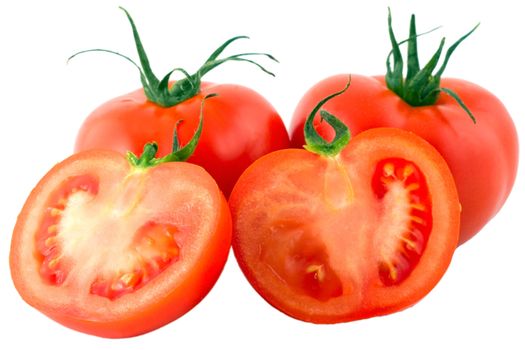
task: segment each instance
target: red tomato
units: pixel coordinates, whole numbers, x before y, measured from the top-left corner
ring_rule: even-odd
[[[419,71],[415,46],[415,21],[412,34],[414,42],[409,44],[409,52],[413,49],[408,65],[407,78],[403,80],[395,71],[402,62],[401,57],[387,77],[394,83],[388,85],[383,76],[371,77],[352,75],[352,85],[345,93],[331,100],[326,106],[346,124],[355,136],[365,130],[377,127],[394,127],[411,131],[427,140],[440,152],[447,162],[455,179],[462,207],[460,244],[474,236],[500,209],[511,191],[516,176],[518,160],[518,138],[512,119],[501,101],[485,89],[467,81],[440,77],[444,67],[434,76],[425,68]],[[336,75],[323,80],[311,87],[298,103],[291,122],[292,143],[295,148],[304,146],[303,126],[307,116],[319,99],[343,85],[348,75]],[[424,84],[416,87],[422,91],[431,91],[426,101],[410,101],[420,93],[415,87],[414,79],[420,79]],[[324,137],[331,138],[332,130],[318,120],[316,128]],[[457,95],[475,118],[475,124],[469,117],[466,111],[456,99],[450,95],[451,91]],[[400,56],[399,48],[394,45],[394,57]],[[391,90],[397,83],[399,94]],[[467,37],[472,31],[457,42]]]
[[[230,194],[231,189],[244,169],[256,159],[271,151],[289,147],[289,138],[283,122],[273,107],[261,95],[250,89],[239,85],[202,83],[201,91],[195,96],[171,107],[161,107],[147,100],[143,89],[121,96],[107,102],[92,112],[82,125],[78,134],[75,147],[76,151],[95,148],[112,149],[123,153],[129,150],[138,154],[146,142],[156,141],[159,146],[159,155],[165,155],[171,152],[174,128],[178,121],[183,120],[178,127],[181,143],[186,143],[191,137],[199,121],[200,102],[204,96],[215,93],[217,97],[209,100],[204,108],[204,121],[201,139],[193,155],[188,161],[202,166],[213,176],[226,196]]]
[[[35,187],[21,211],[13,234],[10,259],[12,277],[17,290],[25,301],[51,318],[73,329],[103,337],[130,337],[153,330],[181,316],[197,304],[213,286],[222,270],[227,258],[231,241],[231,220],[226,201],[212,177],[200,167],[187,163],[166,163],[145,169],[133,166],[118,152],[98,150],[78,153],[55,166]]]
[[[243,61],[253,64],[267,73],[274,75],[252,59],[256,56],[263,56],[275,60],[271,55],[263,53],[242,53],[223,58],[218,58],[224,49],[233,42],[246,37],[240,36],[228,40],[214,52],[197,72],[191,75],[181,69],[177,69],[185,74],[186,78],[169,83],[171,71],[160,81],[153,73],[133,20],[126,10],[122,9],[125,13],[131,25],[141,65],[137,65],[130,58],[109,50],[87,50],[79,53],[90,51],[104,51],[116,54],[134,63],[139,69],[143,88],[108,101],[99,107],[88,116],[79,131],[75,146],[76,151],[101,148],[115,150],[121,152],[131,151],[138,154],[145,143],[155,141],[159,146],[159,156],[171,153],[173,141],[173,130],[180,121],[179,131],[180,141],[185,144],[191,137],[199,120],[200,102],[204,96],[214,94],[219,96],[206,105],[204,127],[199,145],[193,155],[188,161],[203,166],[215,179],[227,197],[237,179],[245,168],[260,156],[275,150],[289,147],[290,141],[285,125],[279,115],[270,103],[258,93],[246,87],[229,84],[214,84],[200,81],[206,73],[225,62],[232,61]]]
[[[381,128],[364,132],[353,138],[338,156],[323,156],[301,149],[279,150],[257,160],[242,174],[229,199],[233,222],[233,249],[239,265],[253,287],[271,304],[286,314],[301,320],[317,323],[334,323],[387,314],[406,308],[424,297],[438,282],[449,265],[458,240],[460,207],[453,179],[445,161],[431,145],[411,133],[397,129]]]

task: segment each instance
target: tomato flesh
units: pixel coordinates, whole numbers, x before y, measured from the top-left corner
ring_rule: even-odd
[[[71,328],[103,337],[130,337],[153,330],[181,316],[197,304],[210,290],[219,276],[228,256],[231,238],[231,220],[226,201],[215,181],[204,169],[188,163],[168,163],[145,169],[133,168],[121,154],[111,151],[89,151],[79,153],[58,164],[43,178],[30,195],[19,217],[13,235],[10,260],[13,280],[20,294],[28,303],[55,320]]]
[[[233,248],[241,269],[254,287],[267,301],[283,312],[301,320],[318,323],[341,322],[390,313],[412,305],[426,295],[440,279],[449,264],[459,236],[459,203],[452,176],[445,162],[435,149],[419,137],[400,130],[378,129],[358,135],[337,157],[322,157],[304,150],[288,150],[275,152],[256,161],[240,178],[229,200],[234,226]]]

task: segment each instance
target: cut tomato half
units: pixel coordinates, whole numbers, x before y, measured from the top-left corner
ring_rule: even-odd
[[[336,323],[392,313],[412,305],[422,298],[436,285],[447,269],[458,241],[460,207],[454,181],[445,161],[431,145],[414,134],[396,129],[383,128],[369,130],[358,135],[336,156],[324,156],[298,149],[277,151],[261,158],[251,165],[236,184],[229,201],[233,219],[233,249],[239,265],[249,281],[261,296],[278,309],[297,319],[317,323]]]
[[[18,219],[13,235],[10,260],[13,282],[24,300],[48,316],[73,329],[104,337],[129,337],[153,330],[181,316],[198,303],[214,285],[227,259],[231,240],[231,220],[226,201],[212,177],[200,167],[186,163],[166,163],[148,168],[133,167],[120,153],[108,151],[88,151],[76,154],[54,167],[38,184],[29,197]]]

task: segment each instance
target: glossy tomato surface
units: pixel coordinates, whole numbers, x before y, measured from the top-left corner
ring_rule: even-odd
[[[290,142],[286,128],[279,115],[270,103],[255,91],[239,85],[202,83],[201,92],[195,96],[172,107],[165,108],[148,101],[142,88],[130,93],[116,98],[105,103],[91,113],[80,128],[75,145],[75,151],[100,148],[116,150],[123,153],[130,151],[139,155],[145,143],[156,142],[159,146],[159,157],[172,152],[173,136],[177,122],[182,121],[177,128],[182,145],[189,141],[198,125],[202,98],[210,93],[219,95],[206,101],[203,112],[204,121],[202,134],[197,148],[188,161],[202,166],[213,176],[226,196],[228,196],[234,184],[244,169],[260,156],[275,150],[289,147]]]
[[[226,201],[213,179],[200,167],[186,163],[168,163],[145,169],[134,168],[120,153],[109,151],[87,151],[78,153],[55,166],[38,184],[28,198],[20,214],[13,234],[10,258],[11,274],[17,290],[26,302],[51,318],[73,329],[103,337],[129,337],[153,330],[181,316],[197,304],[210,290],[219,276],[227,259],[231,240],[231,220]]]
[[[470,110],[476,119],[475,124],[457,102],[447,94],[441,93],[437,103],[431,106],[412,107],[387,88],[383,77],[367,77],[353,74],[351,87],[343,94],[329,101],[326,106],[346,124],[354,135],[371,128],[382,127],[391,127],[400,128],[413,132],[427,140],[438,150],[448,163],[454,177],[462,206],[460,244],[471,238],[499,211],[512,189],[517,172],[518,158],[518,138],[514,124],[506,108],[493,94],[479,86],[463,80],[447,78],[441,79],[441,87],[453,90]],[[292,144],[296,147],[304,146],[303,126],[307,116],[320,98],[344,85],[348,75],[336,75],[321,81],[308,90],[299,103],[294,113],[291,126]],[[325,137],[331,137],[332,130],[324,123],[317,122],[317,130]]]
[[[449,265],[458,240],[460,207],[453,179],[445,161],[433,147],[416,135],[397,129],[381,128],[364,132],[354,138],[338,156],[327,157],[297,149],[281,150],[262,157],[249,167],[236,184],[229,200],[233,222],[233,249],[238,262],[248,280],[261,296],[282,312],[301,320],[317,323],[336,323],[392,313],[412,305],[425,296],[438,282]]]

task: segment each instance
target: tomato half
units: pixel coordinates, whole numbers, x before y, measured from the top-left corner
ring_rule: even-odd
[[[301,320],[317,323],[333,323],[353,320],[391,313],[412,305],[425,296],[438,282],[448,267],[458,240],[460,207],[454,181],[445,161],[432,146],[412,133],[396,129],[382,128],[366,131],[356,136],[337,156],[329,157],[298,149],[281,150],[260,158],[243,173],[233,190],[229,202],[233,220],[233,249],[238,262],[248,280],[261,296],[282,312]]]
[[[27,199],[16,224],[12,239],[10,261],[12,278],[19,293],[25,301],[51,318],[73,329],[103,337],[129,337],[153,330],[181,316],[198,303],[214,285],[227,259],[231,240],[231,220],[226,201],[213,178],[200,167],[186,163],[167,163],[144,169],[134,167],[119,153],[111,151],[87,151],[76,154],[55,166],[38,184]]]

